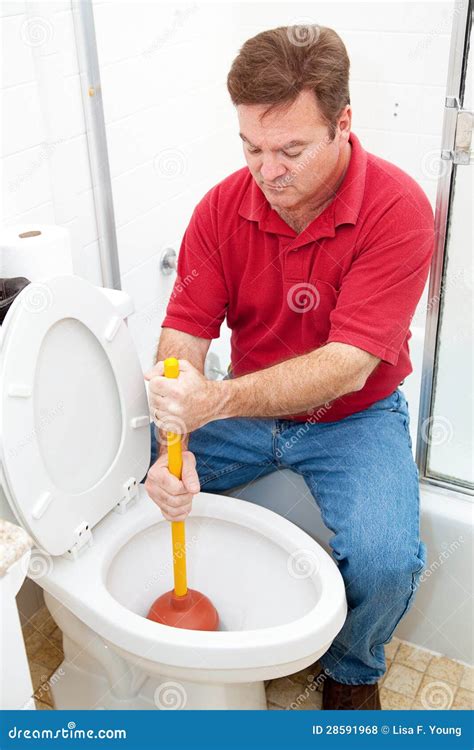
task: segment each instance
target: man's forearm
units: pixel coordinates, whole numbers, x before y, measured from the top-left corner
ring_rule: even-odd
[[[251,416],[256,417],[275,417],[300,413],[320,406],[344,395],[362,388],[367,378],[379,362],[377,358],[364,351],[348,345],[334,342],[312,352],[294,358],[262,370],[232,379],[219,382],[220,399],[217,405],[219,412],[218,419],[223,418]]]
[[[155,360],[155,362],[162,361],[169,357],[175,357],[178,359],[186,359],[202,373],[204,370],[204,364],[207,351],[210,341],[206,344],[206,340],[198,338],[174,329],[167,328],[163,328],[158,345]]]

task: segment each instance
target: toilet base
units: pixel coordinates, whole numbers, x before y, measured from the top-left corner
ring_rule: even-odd
[[[207,684],[181,680],[173,680],[166,676],[161,678],[135,674],[129,695],[123,690],[114,690],[107,677],[99,672],[88,655],[79,651],[77,646],[64,637],[65,653],[74,654],[73,660],[65,659],[49,680],[56,710],[63,710],[207,710],[211,709],[224,710],[267,710],[264,683]]]

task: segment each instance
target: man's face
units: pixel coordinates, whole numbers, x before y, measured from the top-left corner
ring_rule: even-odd
[[[318,107],[313,91],[304,90],[288,109],[271,111],[261,120],[262,115],[269,105],[237,105],[240,130],[245,156],[250,172],[272,207],[276,209],[292,210],[325,196],[334,183],[334,174],[337,170],[350,133],[351,110],[347,106],[339,118],[336,136],[331,141],[329,127]]]

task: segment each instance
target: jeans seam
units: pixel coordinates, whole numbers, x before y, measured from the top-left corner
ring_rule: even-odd
[[[275,418],[272,430],[272,454],[274,457],[274,461],[278,467],[283,465],[280,459],[277,455],[277,449],[278,451],[277,443],[281,433],[281,426],[279,422],[278,418]]]
[[[248,462],[237,462],[223,469],[214,472],[206,476],[202,479],[200,479],[200,483],[201,487],[205,484],[211,481],[226,475],[238,469],[248,465]],[[252,465],[259,466],[263,466],[272,464],[272,460],[259,463]]]

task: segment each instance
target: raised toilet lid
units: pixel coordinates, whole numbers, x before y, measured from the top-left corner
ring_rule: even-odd
[[[118,308],[101,289],[72,274],[32,284],[20,293],[8,313],[1,331],[0,410],[1,457],[4,477],[13,511],[41,548],[53,556],[81,547],[93,528],[114,506],[134,494],[133,481],[140,482],[148,469],[150,453],[149,411],[141,366],[131,336]]]

